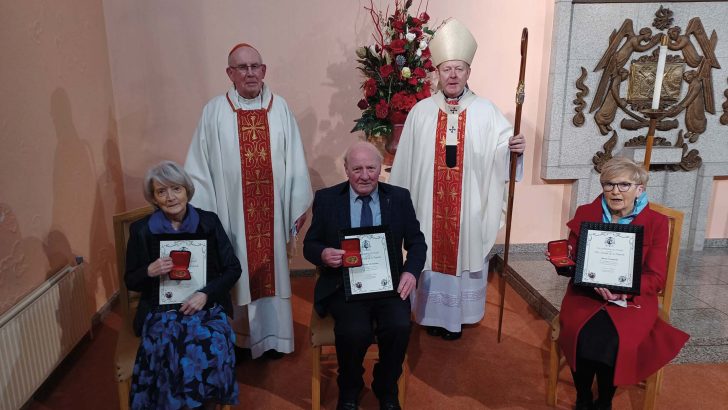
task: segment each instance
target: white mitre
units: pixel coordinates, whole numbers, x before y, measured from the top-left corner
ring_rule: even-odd
[[[451,19],[438,29],[429,43],[429,47],[433,64],[437,66],[446,61],[455,60],[461,60],[471,65],[475,53],[477,49],[477,42],[467,27],[455,19]]]

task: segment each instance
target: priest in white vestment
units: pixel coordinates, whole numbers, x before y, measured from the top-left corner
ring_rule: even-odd
[[[457,20],[450,20],[436,32],[429,45],[433,62],[437,66],[440,91],[416,104],[407,116],[389,179],[390,183],[410,190],[418,219],[428,244],[427,259],[411,304],[417,323],[427,327],[428,334],[450,340],[461,338],[462,325],[478,323],[484,317],[488,266],[487,256],[505,219],[508,192],[507,186],[510,151],[518,153],[518,179],[522,171],[522,154],[525,149],[525,138],[521,135],[513,136],[513,128],[493,103],[475,94],[466,86],[477,44],[469,30]]]
[[[297,123],[285,100],[272,92],[263,82],[266,68],[258,51],[248,44],[239,44],[229,53],[227,73],[233,84],[227,93],[213,98],[205,106],[186,159],[185,169],[193,179],[196,190],[193,205],[218,214],[243,268],[243,274],[232,291],[235,308],[233,324],[237,346],[250,349],[253,359],[263,355],[276,358],[293,351],[294,345],[290,282],[286,244],[305,222],[305,213],[312,201],[312,193],[306,160]]]

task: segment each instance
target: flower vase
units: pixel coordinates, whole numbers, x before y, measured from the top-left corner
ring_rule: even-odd
[[[400,123],[401,124],[392,124],[392,133],[388,137],[385,146],[384,161],[384,165],[391,166],[395,157],[397,149],[402,132],[404,124]]]

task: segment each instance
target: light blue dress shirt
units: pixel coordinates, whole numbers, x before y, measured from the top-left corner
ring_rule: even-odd
[[[350,204],[350,219],[352,228],[356,228],[360,227],[360,223],[362,206],[362,201],[358,199],[358,194],[354,191],[350,184],[349,188]],[[377,186],[370,194],[372,199],[369,205],[372,212],[373,222],[373,226],[381,225],[381,211],[377,184]]]

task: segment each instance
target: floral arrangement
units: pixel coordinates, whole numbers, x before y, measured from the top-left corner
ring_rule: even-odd
[[[366,76],[361,87],[365,96],[356,105],[363,111],[351,132],[362,130],[369,136],[379,135],[384,136],[392,134],[393,124],[402,124],[416,102],[430,96],[430,82],[427,74],[434,70],[430,57],[429,41],[434,32],[424,25],[431,19],[425,9],[415,17],[408,13],[413,0],[400,1],[396,0],[393,14],[384,13],[374,9],[373,0],[370,0],[370,6],[365,8],[370,14],[376,30],[373,34],[376,43],[358,48],[356,52],[359,64],[358,69]]]

